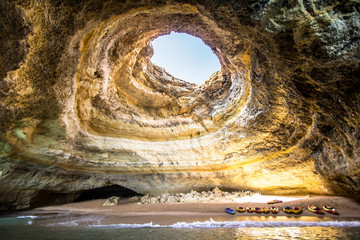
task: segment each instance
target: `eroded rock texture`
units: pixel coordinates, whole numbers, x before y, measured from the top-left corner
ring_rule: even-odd
[[[248,189],[274,194],[341,194],[357,197],[360,193],[360,110],[359,78],[360,38],[360,18],[358,1],[293,0],[231,1],[202,0],[198,1],[174,1],[86,0],[82,1],[30,0],[17,1],[3,0],[0,4],[0,152],[0,209],[19,209],[44,203],[73,201],[82,191],[112,185],[119,185],[143,194],[175,193],[215,188]],[[199,37],[212,48],[222,64],[222,71],[200,86],[176,79],[149,61],[153,52],[150,41],[171,31],[183,32]]]

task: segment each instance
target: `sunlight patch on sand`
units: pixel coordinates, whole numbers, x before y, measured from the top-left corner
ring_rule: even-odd
[[[268,201],[277,200],[281,200],[284,202],[288,202],[302,199],[304,197],[290,197],[278,196],[274,196],[262,195],[258,193],[255,194],[251,196],[245,196],[240,198],[236,198],[235,201],[235,202],[240,203],[255,202],[253,203],[267,203]]]

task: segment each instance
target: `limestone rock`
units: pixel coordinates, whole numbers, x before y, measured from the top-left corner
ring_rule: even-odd
[[[118,205],[119,199],[119,197],[115,196],[111,196],[113,197],[108,198],[103,205],[104,206],[114,206]]]
[[[200,193],[196,191],[192,190],[188,193],[177,193],[173,195],[166,193],[160,196],[154,196],[146,195],[141,198],[141,204],[165,203],[184,203],[205,202],[215,202],[217,203],[222,202],[226,202],[231,203],[236,202],[237,197],[238,198],[251,196],[255,194],[255,192],[247,191],[236,191],[230,192],[222,191],[217,187],[210,191],[206,191],[208,192],[203,191]]]
[[[134,196],[134,197],[129,198],[128,202],[131,203],[136,203],[140,201],[140,198],[138,196]]]
[[[21,1],[1,0],[0,5],[0,142],[0,210],[19,209],[36,206],[43,195],[51,196],[46,204],[56,203],[61,199],[72,201],[83,191],[104,186],[119,185],[139,193],[160,196],[164,194],[189,193],[192,188],[198,193],[178,195],[180,202],[186,199],[194,201],[202,196],[201,192],[218,186],[222,189],[249,190],[270,194],[339,194],[360,197],[360,67],[360,18],[358,1],[277,1],[217,1],[213,0],[193,1],[121,1],[99,0],[67,1]],[[151,62],[152,40],[171,31],[184,32],[201,38],[219,58],[222,69],[202,85],[191,84],[175,78]],[[226,195],[217,190],[207,196],[215,198]],[[144,196],[139,201],[149,203],[150,199]]]
[[[149,195],[148,194],[140,198],[140,201],[142,204],[146,204],[147,202],[148,197],[149,199]]]
[[[148,202],[152,204],[156,203],[160,203],[159,202],[160,201],[161,204],[161,202],[165,202],[165,200],[161,201],[161,198],[160,200],[158,198],[156,197],[151,197]]]

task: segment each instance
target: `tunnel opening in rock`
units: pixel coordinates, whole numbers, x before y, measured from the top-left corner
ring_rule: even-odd
[[[75,202],[80,202],[89,200],[102,199],[111,198],[109,197],[115,196],[123,198],[131,197],[136,196],[142,196],[142,194],[140,194],[132,190],[119,185],[110,185],[112,186],[108,186],[85,190],[82,192],[80,194],[74,201]]]
[[[164,35],[160,36],[151,42],[154,52],[151,62],[163,68],[174,77],[195,84],[201,85],[213,75],[222,69],[218,58],[214,53],[209,46],[208,46],[199,38],[186,33],[172,32],[168,35]]]

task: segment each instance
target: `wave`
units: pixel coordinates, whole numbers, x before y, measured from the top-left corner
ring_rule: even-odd
[[[34,219],[39,217],[37,216],[27,215],[29,216],[17,216],[16,218],[20,219],[27,218]]]
[[[61,226],[68,227],[81,226],[85,226],[89,224],[97,224],[92,226],[96,226],[102,222],[100,221],[104,219],[104,217],[100,216],[87,216],[89,217],[80,216],[78,217],[68,217],[64,219],[60,219],[60,221],[55,218],[55,219],[48,220],[46,224],[44,224],[44,226],[51,227],[56,227]]]
[[[153,224],[152,222],[143,224],[125,224],[103,225],[89,225],[89,227],[104,227],[127,228],[230,228],[253,227],[311,227],[315,226],[322,227],[360,227],[360,221],[266,221],[262,222],[250,221],[222,221],[218,222],[211,219],[209,221],[188,223],[184,222],[180,222],[170,225],[165,225]]]

